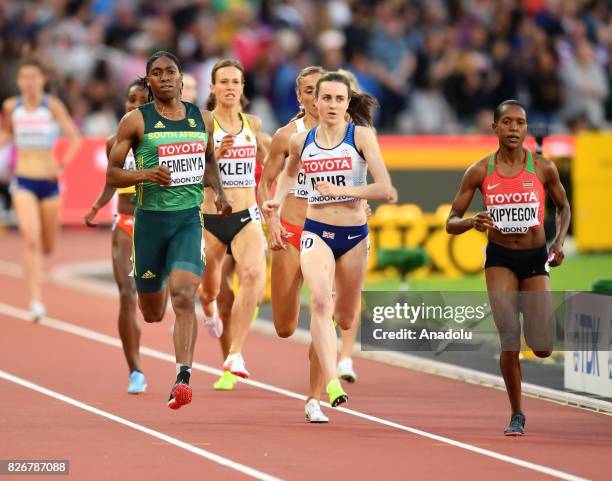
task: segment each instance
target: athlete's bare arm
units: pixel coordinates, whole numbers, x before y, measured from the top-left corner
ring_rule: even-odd
[[[63,167],[72,161],[78,149],[80,142],[80,134],[75,124],[64,105],[60,100],[53,96],[49,97],[49,109],[65,135],[70,139],[70,146],[61,163]]]
[[[272,137],[269,150],[264,162],[264,166],[258,190],[260,202],[262,203],[272,198],[271,189],[272,185],[276,180],[282,171],[285,160],[288,154],[288,147],[291,136],[295,131],[292,124],[289,124],[279,129]]]
[[[110,201],[116,191],[116,187],[110,186],[106,180],[104,186],[96,200],[84,217],[85,224],[90,227],[95,227],[99,224],[92,222],[100,209]],[[107,159],[110,159],[110,152],[117,136],[111,135],[106,140],[106,151]]]
[[[140,142],[144,134],[144,120],[138,108],[126,114],[121,120],[118,127],[116,138],[110,153],[109,162],[107,170],[107,182],[110,186],[117,187],[128,187],[145,181],[149,181],[161,185],[171,185],[171,177],[169,169],[165,166],[158,166],[153,168],[133,171],[128,171],[123,169],[124,163],[130,148]]]
[[[2,128],[5,129],[7,138],[2,140],[10,141],[13,136],[12,113],[16,106],[17,98],[15,97],[11,97],[6,99],[3,103],[2,108]]]
[[[538,163],[541,167],[541,171],[543,176],[543,183],[546,190],[556,207],[556,233],[555,238],[549,250],[549,256],[553,254],[553,258],[549,262],[549,266],[554,267],[559,266],[564,259],[563,244],[569,228],[571,216],[570,207],[565,190],[560,180],[558,171],[556,165],[551,161],[541,156],[537,156]]]
[[[461,234],[473,228],[482,232],[489,228],[494,228],[493,223],[488,211],[478,212],[475,216],[468,218],[462,219],[471,202],[476,191],[480,187],[485,176],[487,161],[487,157],[469,167],[464,175],[458,192],[452,204],[451,210],[446,222],[446,229],[447,233],[456,235]]]
[[[218,213],[224,216],[228,216],[232,213],[232,209],[221,184],[218,162],[215,155],[214,148],[214,141],[212,133],[214,128],[214,123],[212,113],[206,110],[201,110],[201,114],[205,125],[206,131],[209,133],[205,156],[205,164],[204,185],[212,188],[216,195],[215,203]]]
[[[260,118],[254,115],[250,114],[246,114],[250,125],[256,138],[257,148],[257,159],[263,163],[269,147],[268,143],[266,140],[267,135],[262,132],[262,122]]]
[[[278,210],[282,202],[296,181],[302,165],[301,152],[308,132],[301,132],[293,135],[290,140],[289,156],[285,167],[279,177],[276,192],[274,199],[263,202],[263,209],[270,215],[278,215]]]
[[[397,202],[397,191],[392,185],[389,173],[384,163],[378,142],[372,128],[360,126],[356,126],[355,131],[355,143],[358,150],[362,152],[373,178],[374,182],[363,186],[351,187],[337,186],[329,182],[318,182],[315,188],[324,196],[346,196],[359,198],[369,200],[380,200],[392,203]]]

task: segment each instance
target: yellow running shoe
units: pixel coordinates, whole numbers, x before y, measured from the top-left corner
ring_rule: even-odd
[[[329,402],[332,407],[336,407],[348,401],[348,396],[341,386],[340,381],[336,378],[329,382],[326,388],[326,391],[329,397]]]
[[[214,390],[220,390],[225,391],[233,389],[237,381],[236,376],[229,371],[225,371],[213,385]]]

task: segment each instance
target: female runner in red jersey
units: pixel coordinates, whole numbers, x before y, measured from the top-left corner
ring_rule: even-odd
[[[549,267],[559,266],[564,259],[563,245],[570,222],[570,206],[556,167],[552,161],[526,150],[523,145],[527,130],[527,113],[522,104],[514,100],[503,101],[494,111],[493,129],[499,139],[499,149],[495,152],[469,167],[465,174],[446,223],[446,229],[449,234],[461,234],[472,228],[488,234],[488,244],[486,250],[485,275],[494,320],[500,335],[501,347],[500,366],[509,398],[512,412],[510,424],[504,431],[504,435],[517,436],[524,434],[525,418],[521,406],[521,369],[519,359],[521,328],[519,318],[519,292],[531,292],[527,297],[524,293],[520,308],[524,316],[526,342],[538,357],[547,357],[552,353],[553,311],[550,290]],[[547,252],[543,218],[546,192],[550,195],[556,207],[557,222],[556,237]],[[482,193],[487,209],[469,218],[463,218],[477,189]]]

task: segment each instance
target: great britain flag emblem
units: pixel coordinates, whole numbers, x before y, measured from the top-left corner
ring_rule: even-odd
[[[325,238],[329,239],[333,239],[335,238],[335,234],[334,232],[324,231],[322,233],[322,237]]]

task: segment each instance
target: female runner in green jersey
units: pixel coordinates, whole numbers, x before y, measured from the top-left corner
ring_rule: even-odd
[[[216,205],[219,212],[225,215],[231,214],[231,208],[222,189],[211,136],[213,122],[210,112],[201,110],[193,104],[181,101],[182,66],[172,53],[161,51],[150,56],[146,68],[146,79],[150,92],[150,102],[125,115],[118,128],[117,139],[111,152],[107,178],[108,184],[119,188],[136,184],[133,258],[134,276],[141,309],[146,322],[160,322],[164,316],[169,292],[176,319],[174,333],[177,377],[168,401],[169,408],[176,409],[191,402],[192,392],[189,383],[197,330],[194,300],[204,269],[203,223],[199,209],[203,199],[203,181],[217,193]],[[122,168],[130,147],[134,152],[137,171],[127,171]]]

